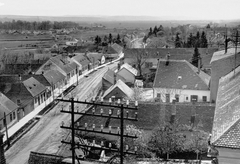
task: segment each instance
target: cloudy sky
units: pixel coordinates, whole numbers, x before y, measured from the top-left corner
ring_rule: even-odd
[[[234,19],[240,19],[240,0],[0,0],[0,15],[22,15],[45,16],[92,16],[118,16],[122,15],[139,16],[153,16],[166,17],[181,19],[213,19],[217,20]]]

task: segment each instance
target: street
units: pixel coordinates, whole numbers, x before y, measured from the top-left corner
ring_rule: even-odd
[[[29,157],[30,151],[34,151],[42,153],[57,154],[58,149],[61,145],[61,141],[67,133],[67,131],[60,128],[61,122],[69,123],[70,119],[70,115],[64,113],[60,113],[61,108],[67,109],[69,104],[61,102],[59,102],[50,112],[43,116],[39,122],[28,132],[8,150],[5,153],[6,160],[8,164],[24,164],[28,163],[28,159]],[[106,71],[110,68],[116,67],[118,64],[114,63],[103,68],[98,70],[87,77],[88,78],[84,77],[79,81],[79,85],[71,92],[64,98],[68,98],[72,97],[80,99],[78,100],[83,100],[87,99],[89,95],[99,83],[102,77]],[[80,108],[83,109],[85,108]]]

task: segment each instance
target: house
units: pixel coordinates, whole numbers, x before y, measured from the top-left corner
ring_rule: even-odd
[[[113,70],[109,69],[108,70],[104,75],[102,78],[102,89],[105,91],[113,85],[117,83],[116,82],[120,79],[122,80],[120,81],[126,82],[125,78],[124,78],[121,76],[116,74]]]
[[[12,124],[14,124],[17,120],[17,115],[18,105],[16,104],[7,97],[2,93],[0,93],[0,129],[1,131],[4,127],[4,123],[5,121],[8,127]],[[4,112],[6,116],[6,120],[4,120]]]
[[[135,78],[137,75],[138,71],[130,65],[128,63],[124,63],[120,68],[117,73],[117,75],[119,75],[125,78],[126,80],[126,82],[133,84],[134,84],[135,80]]]
[[[105,63],[105,56],[101,53],[94,53],[90,52],[92,53],[86,53],[86,55],[87,57],[90,62],[91,66],[90,65],[90,69],[94,68],[100,65]]]
[[[79,75],[86,73],[89,69],[90,62],[86,56],[85,53],[74,53],[74,56],[72,58],[73,61],[78,64],[79,68]]]
[[[69,46],[77,46],[78,42],[79,41],[66,41],[66,45]]]
[[[133,99],[134,93],[134,91],[126,85],[123,81],[119,80],[118,80],[116,84],[112,86],[107,90],[105,92],[103,96],[103,99],[110,100],[108,99],[114,97],[114,99],[131,99],[129,100]]]
[[[159,62],[153,85],[154,93],[154,97],[164,102],[172,102],[173,99],[176,99],[177,102],[210,102],[210,92],[209,88],[210,76],[208,75],[185,60],[159,60]]]
[[[15,81],[10,81],[4,85],[2,83],[1,86],[1,91],[11,100],[19,106],[17,113],[17,119],[19,120],[25,116],[26,115],[37,109],[41,109],[47,105],[46,103],[47,95],[47,87],[46,87],[38,81],[35,78],[31,77],[26,80],[22,80],[20,75],[19,79]]]
[[[48,82],[49,83],[51,84],[51,91],[53,94],[53,99],[58,96],[63,92],[65,84],[65,76],[60,72],[56,70],[50,70],[46,72],[43,75]]]
[[[219,79],[219,86],[217,94],[216,105],[213,126],[211,142],[216,148],[220,152],[218,157],[219,163],[235,164],[240,162],[240,110],[239,112],[240,105],[240,96],[239,92],[240,88],[240,65],[237,68]]]
[[[36,73],[37,74],[45,74],[43,73],[49,70],[57,70],[63,74],[66,78],[65,81],[65,85],[67,88],[71,85],[75,83],[77,80],[77,76],[76,72],[79,72],[79,65],[78,65],[74,62],[67,56],[63,55],[60,55],[53,57],[49,59],[46,63],[42,65]]]
[[[235,48],[230,48],[226,50],[228,51],[224,50],[218,51],[214,53],[210,63],[211,63],[211,82],[210,86],[211,96],[211,101],[214,102],[216,101],[218,89],[219,80],[221,77],[226,75],[240,65],[240,54],[239,56],[240,50],[240,46],[237,50],[237,54],[235,56]]]
[[[112,44],[114,45],[108,46],[107,47],[103,49],[103,53],[105,54],[107,59],[112,59],[120,57],[123,57],[124,55],[123,51],[123,47],[122,47],[116,43]]]
[[[140,55],[140,58],[144,63],[142,67],[145,68],[149,68],[156,67],[158,62],[157,59],[166,59],[166,57],[169,53],[171,59],[176,60],[186,60],[190,62],[194,53],[194,48],[134,48],[130,49],[125,49],[124,52],[124,63],[128,63],[133,66],[137,64],[137,59]],[[201,55],[203,67],[201,68],[206,69],[210,69],[210,61],[213,54],[218,49],[214,48],[198,48],[199,52]]]

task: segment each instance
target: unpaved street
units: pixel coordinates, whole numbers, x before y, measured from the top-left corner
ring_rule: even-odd
[[[69,123],[70,119],[70,115],[65,113],[61,113],[59,112],[61,108],[68,108],[69,104],[65,103],[59,102],[59,104],[54,107],[51,111],[41,118],[41,120],[26,134],[17,142],[5,153],[6,159],[8,164],[26,164],[30,155],[30,151],[34,151],[43,153],[47,153],[56,154],[59,149],[59,146],[61,146],[61,140],[67,131],[60,128],[60,125],[62,121]],[[70,93],[66,97],[72,96],[81,100],[86,99],[86,95],[91,92],[101,79],[105,72],[107,71],[108,67],[116,67],[116,63],[105,67],[95,72],[87,78],[83,77],[79,82],[79,85]]]

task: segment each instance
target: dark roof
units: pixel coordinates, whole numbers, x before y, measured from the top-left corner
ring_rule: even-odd
[[[168,65],[166,65],[166,60],[160,60],[158,66],[157,72],[154,81],[154,87],[157,88],[168,88],[181,89],[202,90],[209,90],[209,86],[210,76],[201,71],[199,72],[201,73],[197,73],[198,69],[194,66],[192,65],[188,62],[184,60],[170,60]]]
[[[82,65],[82,67],[88,66],[88,65],[90,62],[86,56],[85,57],[85,53],[73,53],[76,55],[72,58]]]
[[[51,85],[53,84],[57,84],[56,83],[65,79],[65,76],[63,74],[56,70],[50,70],[46,72],[42,75],[46,78],[46,79]]]
[[[103,78],[104,79],[112,84],[114,84],[114,76],[115,72],[113,70],[109,69],[108,70],[104,75]],[[121,79],[123,82],[127,82],[125,81],[127,80],[120,75],[117,75],[116,73],[116,80]]]
[[[50,86],[50,84],[43,75],[27,74],[29,75],[0,75],[0,83],[18,83],[20,82],[20,78],[21,76],[21,81],[23,81],[29,79],[31,77],[33,77],[38,81],[45,86]]]
[[[164,48],[144,48],[146,49],[140,48],[134,48],[132,49],[125,49],[124,52],[124,58],[134,58],[136,55],[141,54],[146,54],[148,55],[143,55],[144,58],[148,58],[165,59],[167,54],[169,53],[171,55],[170,58],[170,59],[177,60],[186,60],[190,62],[194,53],[194,48],[174,48],[170,49]],[[210,66],[210,62],[214,52],[218,50],[215,48],[198,48],[200,55],[201,53],[203,68],[208,67]]]
[[[212,62],[220,60],[226,58],[230,57],[234,55],[235,55],[235,48],[228,48],[227,53],[225,53],[225,50],[218,51],[214,53],[211,59],[211,62],[209,63],[213,63]],[[239,48],[238,46],[237,52],[239,55],[240,51]]]
[[[103,55],[102,53],[87,53],[87,56],[91,62],[92,63],[98,61],[100,61]]]
[[[72,70],[76,69],[76,65],[77,67],[76,63],[75,63],[72,61],[71,60],[69,57],[61,55],[57,55],[57,56],[51,58],[50,60],[55,64],[67,74],[71,72]]]
[[[239,141],[235,138],[240,137],[239,121],[240,119],[239,105],[240,107],[240,96],[239,92],[240,76],[240,66],[236,68],[236,69],[220,79],[219,81],[219,85],[216,103],[216,106],[214,118],[214,122],[212,134],[212,141],[215,145],[233,148],[240,148],[239,143]],[[231,136],[235,135],[233,138]]]
[[[4,116],[4,112],[7,114],[17,109],[18,107],[17,105],[2,93],[0,93],[0,118],[1,118]]]
[[[46,87],[34,78],[32,77],[30,77],[30,78],[24,81],[23,82],[24,85],[31,94],[33,97],[34,97],[41,93],[45,90],[46,90]]]
[[[116,52],[114,53],[121,54],[119,53],[123,52],[123,47],[122,47],[116,43],[115,42],[112,46],[111,44],[111,48]]]
[[[172,104],[152,103],[139,102],[139,106],[137,111],[133,110],[129,110],[129,117],[135,117],[135,112],[139,113],[138,114],[138,121],[130,121],[128,120],[124,121],[124,125],[131,124],[136,126],[141,129],[148,130],[152,130],[163,120],[170,121],[171,113],[173,106]],[[201,129],[207,132],[211,132],[214,114],[214,110],[215,106],[210,106],[205,104],[200,106],[201,105],[196,104],[196,106],[189,104],[180,104],[180,103],[176,105],[176,118],[179,124],[184,125],[190,125],[191,115],[195,115],[194,127],[198,126]],[[80,120],[80,125],[84,126],[87,122],[90,127],[93,124],[100,126],[102,123],[104,126],[108,118],[97,117],[91,116],[83,116]],[[120,122],[116,119],[110,119],[109,125],[113,127],[120,127]],[[95,111],[100,114],[100,109],[102,108],[105,114],[108,114],[110,108],[106,107],[98,107]],[[117,115],[117,109],[113,109],[113,115]],[[86,112],[91,114],[92,109]],[[192,112],[195,107],[195,113]]]

